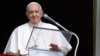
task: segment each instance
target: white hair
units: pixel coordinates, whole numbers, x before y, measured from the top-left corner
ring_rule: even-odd
[[[28,7],[32,5],[38,5],[41,11],[43,11],[41,5],[37,2],[30,2],[26,7],[26,11]]]

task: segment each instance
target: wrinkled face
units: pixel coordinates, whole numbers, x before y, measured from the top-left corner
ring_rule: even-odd
[[[36,24],[38,24],[40,22],[43,12],[40,8],[38,4],[33,4],[35,5],[31,5],[27,7],[26,15],[28,19],[29,19],[31,23]]]

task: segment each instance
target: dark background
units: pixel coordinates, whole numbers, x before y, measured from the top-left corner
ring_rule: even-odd
[[[42,5],[44,12],[48,14],[50,16],[55,20],[61,24],[68,29],[74,32],[79,36],[80,42],[79,48],[77,54],[77,56],[93,56],[93,20],[92,5],[93,4],[92,0],[91,1],[89,0],[84,1],[80,0],[79,1],[75,0],[74,2],[74,0],[66,1],[61,0],[57,1],[53,1],[41,0],[35,0],[38,2]],[[29,1],[26,1],[23,0],[19,1],[4,1],[0,2],[1,6],[0,4],[0,34],[1,32],[0,37],[0,53],[3,53],[5,47],[11,33],[16,26],[17,28],[17,26],[27,22],[28,20],[25,15],[25,7],[28,3],[32,1],[33,0]],[[68,53],[68,56],[73,56],[74,54],[74,50],[76,43],[76,39],[73,35],[71,42],[70,42],[73,47],[72,51]],[[47,20],[43,19],[43,21],[49,22]]]

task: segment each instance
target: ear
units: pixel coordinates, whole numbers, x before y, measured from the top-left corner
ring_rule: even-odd
[[[41,13],[41,17],[43,17],[44,12],[42,10]]]
[[[27,18],[28,20],[29,18],[28,17],[28,13],[26,12],[25,14]]]

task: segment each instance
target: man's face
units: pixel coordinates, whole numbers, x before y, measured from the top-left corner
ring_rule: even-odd
[[[34,24],[38,24],[40,21],[43,13],[39,6],[40,5],[35,4],[34,5],[30,5],[27,9],[27,10],[26,14],[28,19]]]

